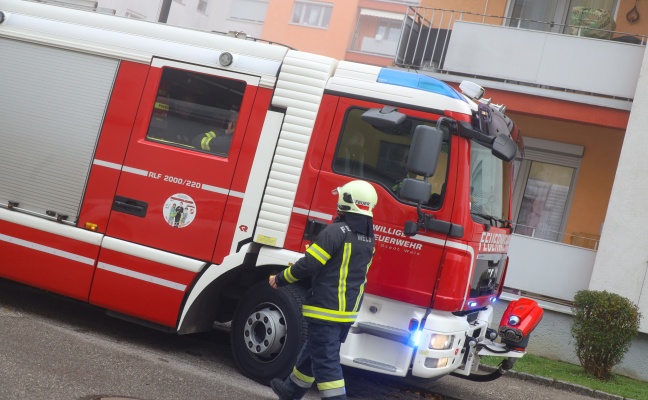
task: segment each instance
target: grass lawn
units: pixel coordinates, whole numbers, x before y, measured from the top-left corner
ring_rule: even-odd
[[[648,382],[640,381],[616,374],[610,380],[606,382],[598,380],[585,374],[583,368],[578,365],[557,361],[528,354],[516,362],[513,370],[539,376],[572,383],[611,394],[639,400],[648,400]],[[502,359],[495,357],[482,357],[482,364],[493,366],[498,366]]]

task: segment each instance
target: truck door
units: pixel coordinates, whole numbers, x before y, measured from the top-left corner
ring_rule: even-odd
[[[429,307],[447,235],[436,232],[421,232],[413,237],[406,237],[403,233],[405,221],[417,221],[417,207],[399,198],[399,188],[402,180],[408,176],[405,165],[414,130],[420,124],[434,125],[438,115],[400,108],[399,111],[407,115],[405,122],[396,128],[375,128],[361,119],[362,114],[369,108],[381,108],[385,105],[342,98],[339,103],[313,198],[312,210],[334,215],[337,198],[331,195],[332,190],[354,179],[362,179],[371,182],[378,192],[378,204],[374,211],[374,232],[376,236],[376,251],[369,275],[366,292]],[[430,201],[422,207],[424,213],[433,215],[439,219],[450,221],[454,198],[447,193],[453,193],[456,173],[451,166],[450,134],[446,134],[442,152],[435,176],[430,179],[432,190]]]
[[[125,159],[107,231],[108,236],[201,260],[211,260],[225,205],[228,198],[238,157],[245,135],[247,122],[259,82],[259,78],[218,70],[156,59],[146,84],[145,92]]]
[[[242,197],[241,192],[232,190],[237,163],[245,164],[241,150],[246,135],[255,136],[246,129],[258,90],[259,78],[232,72],[162,60],[154,60],[148,76],[130,140],[121,169],[121,174],[92,286],[89,302],[108,309],[171,327],[176,325],[179,308],[188,289],[205,265],[212,260],[226,205],[230,197]]]

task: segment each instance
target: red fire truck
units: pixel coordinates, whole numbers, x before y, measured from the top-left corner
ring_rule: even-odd
[[[523,352],[543,312],[534,301],[523,299],[510,303],[499,326],[492,328],[493,304],[501,294],[506,273],[510,223],[512,161],[522,141],[517,129],[502,108],[483,98],[483,89],[466,81],[461,93],[431,76],[341,61],[268,43],[15,0],[0,1],[0,276],[95,305],[113,315],[183,335],[213,329],[215,323],[230,323],[233,355],[243,374],[262,382],[290,371],[307,331],[299,310],[309,288],[301,285],[274,291],[267,283],[268,278],[302,257],[307,246],[336,215],[334,189],[355,178],[369,181],[380,195],[374,218],[377,246],[359,316],[340,352],[343,364],[384,374],[433,378],[453,373],[473,379],[490,379],[505,371]],[[498,372],[487,377],[475,373],[482,355],[500,355],[505,361]]]

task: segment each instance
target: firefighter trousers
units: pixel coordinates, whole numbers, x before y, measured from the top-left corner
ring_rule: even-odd
[[[322,324],[311,322],[309,326],[309,335],[301,350],[292,373],[282,384],[282,392],[294,399],[301,399],[315,381],[322,399],[331,400],[346,400],[345,384],[340,363],[340,347],[348,332],[350,325],[344,324]]]

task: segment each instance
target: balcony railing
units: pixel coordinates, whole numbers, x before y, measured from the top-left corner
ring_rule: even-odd
[[[623,99],[633,99],[647,39],[645,36],[596,28],[522,19],[505,17],[452,10],[417,7],[409,7],[403,21],[403,26],[394,64],[403,67],[443,72],[553,89]],[[546,31],[518,28],[521,26],[546,27]]]
[[[550,241],[574,246],[593,250],[597,250],[600,242],[600,235],[583,232],[579,232],[569,233],[551,230],[545,227],[533,226],[528,226],[520,224],[515,224],[513,233],[522,236]]]

